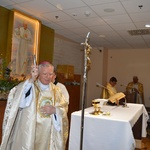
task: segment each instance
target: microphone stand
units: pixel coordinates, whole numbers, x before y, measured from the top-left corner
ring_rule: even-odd
[[[123,107],[127,107],[128,108],[126,97],[125,99],[124,97],[125,101]],[[119,85],[122,86],[123,86],[127,88],[127,87],[132,88],[130,86],[122,84]]]
[[[109,90],[110,89],[106,89],[108,88],[104,86],[99,83],[96,83],[96,86],[99,87]]]
[[[124,105],[123,103],[123,107],[129,108],[128,107],[127,102],[125,97],[124,99],[125,99]]]
[[[84,113],[85,105],[86,95],[87,79],[87,71],[91,63],[89,55],[90,54],[90,50],[92,49],[90,45],[88,44],[89,40],[89,37],[90,33],[89,31],[86,37],[85,42],[86,43],[81,43],[81,45],[84,45],[84,67],[83,82],[82,97],[82,107],[81,122],[81,126],[80,141],[80,150],[82,150],[83,146],[83,138],[84,122]]]
[[[103,88],[111,92],[111,90],[99,83],[96,83],[96,86],[99,87]]]

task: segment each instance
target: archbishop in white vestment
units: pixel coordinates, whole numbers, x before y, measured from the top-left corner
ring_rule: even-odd
[[[3,128],[3,134],[1,146],[0,150],[65,150],[66,143],[68,136],[68,117],[67,119],[68,104],[66,100],[59,87],[55,86],[52,82],[47,85],[42,84],[39,79],[32,83],[28,80],[22,83],[15,87],[11,90],[9,95],[4,117]],[[46,105],[50,105],[56,107],[56,113],[51,115],[43,112],[41,108]],[[28,97],[26,98],[28,92]]]

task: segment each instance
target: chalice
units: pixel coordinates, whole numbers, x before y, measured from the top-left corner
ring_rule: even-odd
[[[94,99],[93,101],[92,99],[92,104],[94,108],[93,116],[94,115],[98,115],[102,113],[100,109],[100,100],[98,99]]]

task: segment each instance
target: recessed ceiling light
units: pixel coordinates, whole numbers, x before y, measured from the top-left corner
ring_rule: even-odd
[[[103,38],[107,37],[104,35],[99,35],[99,37]]]
[[[74,16],[77,16],[77,14],[75,13],[71,14]]]
[[[63,10],[63,8],[61,4],[57,4],[56,6],[59,10]]]
[[[92,14],[88,11],[85,11],[84,14],[87,18],[88,17]]]
[[[111,8],[108,8],[104,9],[104,12],[114,12],[115,10]]]
[[[150,28],[150,24],[146,24],[145,27]]]

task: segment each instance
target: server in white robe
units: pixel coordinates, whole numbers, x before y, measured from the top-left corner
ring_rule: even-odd
[[[69,94],[67,89],[65,85],[57,81],[56,76],[56,72],[54,72],[53,77],[53,82],[56,86],[60,87],[60,88],[62,92],[65,97],[66,101],[67,99],[68,105],[69,103]]]

